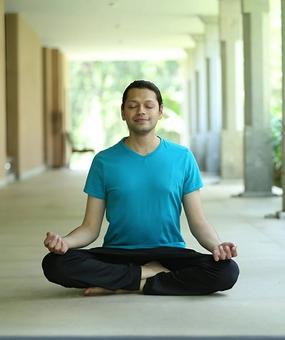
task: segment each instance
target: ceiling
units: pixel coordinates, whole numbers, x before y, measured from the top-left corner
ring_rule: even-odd
[[[45,47],[58,48],[64,52],[69,59],[96,60],[158,59],[176,59],[185,57],[185,50],[195,46],[195,36],[203,34],[205,29],[204,20],[218,15],[218,0],[5,0],[5,12],[19,13],[38,35]]]

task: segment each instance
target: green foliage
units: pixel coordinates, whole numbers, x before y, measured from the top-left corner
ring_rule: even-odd
[[[182,115],[181,106],[179,102],[172,97],[171,94],[169,96],[166,92],[166,94],[164,94],[163,99],[164,107],[167,108],[168,108],[175,112],[180,116]]]
[[[269,52],[270,56],[270,77],[271,99],[271,124],[272,130],[273,152],[274,180],[276,185],[281,186],[282,149],[282,76],[281,63],[282,59],[281,54],[281,24],[280,5],[280,1],[270,0],[270,48]]]
[[[144,79],[152,81],[160,88],[164,101],[164,107],[179,117],[181,114],[181,110],[179,102],[176,98],[181,90],[181,82],[179,76],[179,66],[177,62],[173,61],[147,62],[149,61],[133,61],[131,62],[121,61],[115,62],[71,62],[69,66],[70,82],[70,112],[71,124],[70,129],[74,143],[78,148],[89,147],[94,144],[94,140],[99,137],[86,131],[86,125],[90,130],[90,125],[94,124],[94,132],[100,130],[99,125],[104,133],[104,146],[110,146],[127,133],[125,123],[121,120],[120,109],[122,93],[129,83],[137,79]],[[179,131],[170,131],[161,127],[159,130],[162,136],[174,136],[175,140],[179,140]],[[90,120],[90,116],[93,116],[93,121]]]

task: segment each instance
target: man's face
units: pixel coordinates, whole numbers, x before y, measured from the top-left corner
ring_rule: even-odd
[[[130,132],[142,135],[146,134],[155,128],[156,124],[162,117],[162,113],[163,108],[159,106],[155,92],[148,89],[143,89],[133,88],[128,91],[127,98],[124,106],[121,111],[122,119],[126,121]]]

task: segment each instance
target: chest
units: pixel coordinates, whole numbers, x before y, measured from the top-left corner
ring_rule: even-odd
[[[165,159],[153,160],[147,159],[136,160],[136,161],[129,160],[115,164],[110,164],[108,168],[105,172],[105,182],[108,195],[109,194],[126,195],[134,193],[145,192],[149,193],[150,195],[175,193],[179,194],[182,191],[184,179],[184,168],[182,162],[181,164]]]

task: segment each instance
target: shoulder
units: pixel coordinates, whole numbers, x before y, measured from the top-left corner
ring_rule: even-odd
[[[111,158],[109,157],[113,157],[118,154],[119,154],[121,150],[120,146],[120,142],[119,142],[114,145],[99,152],[94,156],[94,160],[104,162],[104,160]]]
[[[169,152],[177,154],[181,156],[183,156],[183,155],[187,157],[187,156],[192,155],[192,154],[191,150],[187,147],[174,142],[167,139],[163,139],[163,142],[166,150]]]
[[[120,148],[119,143],[116,144],[103,150],[102,150],[95,154],[91,164],[91,170],[101,171],[102,172],[104,168],[110,164],[114,163],[114,160],[116,160],[116,156],[118,158],[120,154]]]

